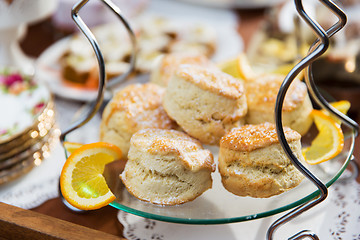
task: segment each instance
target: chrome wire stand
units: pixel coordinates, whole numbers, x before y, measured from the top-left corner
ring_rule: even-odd
[[[311,64],[327,50],[329,45],[329,38],[343,28],[346,22],[346,16],[342,10],[329,0],[318,0],[324,5],[330,9],[340,20],[326,31],[315,21],[308,16],[303,7],[302,0],[295,0],[296,7],[299,14],[314,31],[318,38],[311,47],[307,56],[298,63],[289,73],[284,80],[280,88],[277,98],[275,109],[275,122],[279,140],[282,147],[291,161],[311,182],[315,184],[320,193],[318,197],[292,210],[274,222],[269,228],[267,234],[267,239],[273,239],[273,235],[277,228],[326,199],[328,192],[327,187],[302,164],[293,153],[286,140],[282,125],[282,109],[285,96],[288,89],[295,78],[302,70],[306,68],[305,80],[311,96],[320,106],[328,110],[354,131],[352,144],[354,144],[354,138],[357,136],[359,127],[357,123],[331,106],[322,96],[316,87],[311,72]],[[106,81],[105,66],[104,60],[95,37],[78,14],[80,10],[89,0],[81,0],[72,8],[72,15],[73,19],[79,28],[89,41],[95,52],[99,67],[99,82],[98,95],[86,115],[74,123],[60,135],[60,139],[62,143],[65,141],[66,135],[86,124],[98,111],[102,103],[105,90],[119,83],[123,82],[134,69],[136,52],[136,44],[135,35],[126,19],[121,14],[121,10],[109,0],[102,0],[111,10],[115,12],[128,31],[132,42],[133,48],[131,59],[131,66],[127,72],[120,76],[114,79],[107,85]],[[288,239],[301,239],[307,237],[313,239],[319,239],[317,235],[309,230],[302,230]]]
[[[121,10],[110,0],[100,0],[115,13],[125,27],[130,38],[132,45],[132,51],[130,61],[130,66],[128,70],[124,73],[112,79],[108,84],[106,80],[105,68],[105,64],[103,56],[101,52],[100,47],[95,37],[79,15],[79,12],[89,0],[81,0],[73,6],[71,14],[74,21],[78,27],[88,40],[93,48],[98,62],[99,70],[99,84],[97,98],[93,101],[92,101],[87,113],[80,118],[71,125],[68,129],[64,130],[60,136],[60,140],[62,143],[65,141],[66,135],[75,130],[81,127],[91,120],[98,111],[103,101],[104,95],[105,90],[110,88],[126,80],[129,75],[134,71],[136,58],[136,39],[135,34],[126,18],[121,14]]]
[[[83,126],[90,121],[99,110],[103,102],[105,90],[109,90],[114,86],[125,81],[132,72],[134,71],[136,58],[136,38],[134,32],[125,17],[121,14],[121,10],[110,0],[100,0],[115,13],[125,27],[130,38],[132,45],[132,51],[130,61],[130,66],[128,70],[124,73],[116,77],[107,83],[105,68],[105,64],[103,56],[101,52],[100,47],[95,37],[79,15],[79,11],[90,1],[88,0],[81,0],[73,6],[71,13],[73,20],[81,31],[86,37],[90,43],[95,53],[97,59],[99,70],[99,85],[98,90],[97,97],[94,101],[90,102],[90,105],[87,109],[86,114],[81,116],[81,118],[76,121],[63,131],[60,136],[60,140],[63,146],[67,135],[77,129]],[[65,206],[71,210],[77,212],[84,212],[84,211],[71,206],[63,197],[59,187],[60,196]],[[65,148],[65,157],[68,157],[68,154]]]
[[[286,93],[295,77],[303,70],[305,69],[305,81],[311,96],[321,107],[329,111],[346,125],[353,130],[353,142],[358,133],[359,127],[357,123],[330,105],[320,93],[317,88],[314,82],[311,65],[318,58],[325,53],[329,46],[329,39],[346,25],[347,18],[344,12],[330,0],[319,0],[322,4],[328,8],[331,12],[335,14],[338,19],[338,21],[326,31],[305,12],[302,2],[302,0],[295,0],[295,6],[300,16],[312,29],[318,38],[312,45],[306,57],[301,60],[289,73],[285,78],[278,93],[275,108],[275,119],[277,134],[281,145],[287,155],[300,172],[302,172],[318,189],[320,193],[318,197],[292,210],[275,221],[269,228],[267,232],[267,239],[273,240],[273,235],[277,228],[304,212],[315,206],[325,200],[328,194],[328,190],[325,184],[308,170],[295,156],[286,140],[282,124],[282,109]],[[310,238],[316,240],[320,238],[317,235],[309,230],[303,230],[290,237],[289,239],[297,239]]]

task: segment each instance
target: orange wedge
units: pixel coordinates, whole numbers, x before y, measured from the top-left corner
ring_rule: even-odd
[[[310,147],[305,148],[301,151],[307,163],[314,165],[331,159],[338,155],[342,151],[344,143],[344,136],[340,126],[334,119],[327,115],[323,112],[318,110],[313,110],[311,114],[312,114],[315,124],[319,132],[315,139],[311,143]]]
[[[86,210],[92,210],[100,208],[107,205],[115,199],[114,195],[110,190],[103,175],[105,165],[115,160],[121,159],[122,153],[118,147],[112,144],[103,142],[96,142],[98,143],[85,144],[74,151],[66,161],[61,172],[60,181],[61,190],[64,197],[70,204],[79,209]]]
[[[69,155],[70,155],[77,149],[84,145],[85,144],[80,143],[72,142],[65,141],[63,144],[68,154]]]
[[[218,67],[224,72],[236,78],[239,78],[246,81],[251,80],[255,77],[255,74],[251,66],[248,61],[247,57],[245,53],[241,53],[236,57],[235,58],[224,61],[218,64]]]
[[[345,100],[343,100],[339,101],[330,103],[331,105],[342,113],[346,115],[351,106],[350,102]],[[333,119],[339,124],[341,124],[341,120],[334,116],[330,113],[324,109],[320,111],[324,112],[323,113],[329,116]]]

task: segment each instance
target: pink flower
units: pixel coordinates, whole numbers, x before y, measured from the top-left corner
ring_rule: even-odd
[[[0,129],[0,135],[3,135],[7,133],[7,129]]]
[[[0,84],[4,84],[6,79],[6,77],[4,76],[0,76]]]
[[[6,77],[5,77],[4,81],[3,79],[5,85],[9,87],[10,86],[11,86],[16,83],[20,83],[23,82],[23,77],[19,74],[15,73],[10,75]]]

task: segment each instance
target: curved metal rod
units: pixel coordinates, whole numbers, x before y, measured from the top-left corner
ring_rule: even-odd
[[[292,151],[286,139],[282,124],[282,109],[286,93],[295,77],[305,68],[311,64],[316,59],[322,55],[329,47],[329,37],[339,31],[346,23],[346,16],[341,9],[338,8],[333,2],[325,0],[321,0],[322,4],[328,7],[340,20],[326,31],[316,22],[307,15],[302,4],[302,0],[295,0],[296,9],[302,18],[314,31],[318,38],[318,40],[312,45],[316,47],[311,48],[307,56],[300,61],[289,73],[284,80],[279,90],[275,107],[275,119],[277,134],[281,145],[287,155],[300,172],[301,172],[312,182],[316,185],[320,192],[319,197],[308,202],[296,208],[275,221],[269,228],[267,234],[267,239],[273,239],[273,234],[278,227],[311,208],[326,199],[328,192],[326,185],[324,184],[303,165],[297,158]],[[303,231],[290,238],[293,239],[300,239],[305,237],[309,237],[313,239],[319,239],[315,234],[308,231]]]
[[[90,102],[90,106],[87,110],[86,114],[72,124],[69,128],[62,132],[60,136],[60,140],[63,145],[67,134],[81,127],[91,120],[101,107],[103,101],[105,88],[111,87],[125,80],[128,76],[134,69],[136,57],[136,40],[135,35],[132,29],[127,21],[121,14],[121,10],[109,0],[102,0],[110,9],[114,11],[124,25],[127,30],[131,40],[133,49],[132,50],[130,65],[128,71],[112,80],[111,84],[106,85],[105,63],[98,43],[95,37],[87,26],[78,14],[81,9],[89,0],[81,0],[73,6],[71,14],[74,21],[82,32],[87,38],[92,46],[96,56],[98,62],[99,68],[99,83],[98,92],[96,100]],[[61,199],[65,206],[71,210],[77,212],[85,212],[70,205],[63,197],[60,189],[59,188]],[[67,152],[65,148],[65,155],[67,158]]]
[[[99,109],[103,100],[104,90],[106,83],[105,66],[104,59],[100,50],[99,45],[95,37],[87,26],[78,14],[79,10],[90,0],[82,0],[74,5],[71,12],[74,21],[78,27],[83,33],[87,38],[92,46],[97,58],[99,67],[99,85],[98,92],[96,100],[92,102],[88,112],[79,119],[73,123],[70,127],[61,133],[60,138],[61,143],[63,144],[67,135],[68,134],[84,125],[89,122]],[[59,187],[59,193],[63,204],[71,210],[77,212],[84,212],[84,211],[71,206],[63,197],[62,193]],[[66,149],[65,150],[65,157],[68,157]]]
[[[132,50],[130,60],[130,66],[128,70],[124,73],[118,76],[111,79],[112,80],[107,83],[107,89],[109,89],[118,84],[122,82],[134,71],[136,59],[137,51],[136,38],[135,34],[130,25],[128,21],[122,16],[120,8],[117,7],[114,3],[109,0],[102,0],[111,10],[115,12],[117,16],[123,24],[125,27],[129,35],[132,46]]]
[[[79,15],[78,14],[80,10],[89,0],[82,0],[74,5],[71,12],[74,21],[82,32],[87,38],[94,50],[96,55],[99,67],[99,84],[97,97],[95,102],[92,103],[90,108],[86,114],[75,122],[67,129],[60,134],[60,141],[64,143],[66,135],[84,125],[94,116],[100,107],[103,99],[104,88],[106,84],[105,66],[104,59],[102,54],[98,43],[95,37]]]
[[[350,176],[345,177],[341,177],[336,181],[341,182],[354,181],[359,175],[359,166],[354,156],[352,155],[350,159],[349,164],[351,167],[352,171]]]
[[[357,136],[359,132],[359,125],[353,120],[346,115],[341,112],[328,103],[324,97],[322,96],[315,83],[314,78],[312,72],[312,62],[305,70],[305,81],[308,87],[308,89],[311,95],[318,105],[327,110],[338,118],[346,125],[351,128],[355,130],[355,136]],[[312,44],[310,51],[316,48],[319,42],[317,41]],[[330,36],[330,37],[334,34],[328,36]]]
[[[359,132],[359,125],[353,120],[345,114],[344,114],[335,108],[330,104],[327,101],[321,94],[315,83],[313,75],[312,67],[313,67],[311,62],[305,70],[305,82],[312,98],[317,104],[331,113],[341,120],[341,122],[348,126],[348,127],[353,129],[356,137]],[[339,21],[327,30],[328,37],[331,37],[345,26],[347,20],[345,13],[340,9],[335,8],[331,7],[330,10],[334,10],[334,12],[341,21]],[[342,180],[344,181],[355,178],[359,175],[359,168],[354,156],[352,155],[350,163],[353,167],[354,170],[352,175],[348,178]],[[313,51],[319,44],[321,42],[317,39],[310,48],[309,52]]]
[[[301,231],[290,238],[288,239],[290,240],[301,239],[307,237],[308,237],[315,240],[319,240],[318,236],[313,232],[308,230],[303,230]]]
[[[82,32],[87,38],[92,46],[96,56],[98,62],[99,70],[99,84],[97,98],[91,102],[86,114],[82,115],[82,117],[75,122],[67,129],[63,131],[60,137],[60,141],[64,142],[67,134],[81,127],[93,118],[100,108],[103,101],[105,89],[108,89],[119,83],[123,82],[134,69],[135,68],[136,54],[136,36],[127,20],[122,16],[121,11],[112,1],[108,0],[102,0],[106,5],[108,7],[114,12],[124,25],[130,37],[132,45],[132,50],[129,69],[124,73],[112,79],[108,84],[106,80],[105,67],[105,63],[98,43],[95,37],[87,26],[78,14],[80,10],[89,0],[82,0],[77,3],[73,6],[71,14],[74,21]]]

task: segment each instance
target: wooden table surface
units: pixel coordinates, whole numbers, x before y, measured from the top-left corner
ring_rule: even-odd
[[[80,214],[72,212],[62,204],[59,198],[55,198],[46,202],[40,206],[33,209],[29,212],[35,212],[60,219],[83,226],[113,235],[122,237],[123,227],[117,219],[117,209],[110,207],[105,207],[101,209]],[[45,49],[57,40],[65,36],[66,34],[53,26],[50,18],[29,27],[27,35],[23,41],[22,46],[25,52],[29,55],[35,57],[39,56]],[[248,45],[252,35],[256,32],[264,19],[265,9],[260,9],[258,10],[237,10],[236,12],[240,18],[239,19],[239,23],[238,30],[244,41],[245,49]],[[355,154],[359,160],[360,159],[359,152],[358,150]],[[0,228],[7,225],[2,225],[0,220]],[[106,235],[100,238],[106,239]],[[357,144],[357,149],[359,149],[359,144]],[[3,232],[0,231],[0,237]],[[355,119],[359,122],[359,118]],[[9,210],[10,214],[14,214]]]

